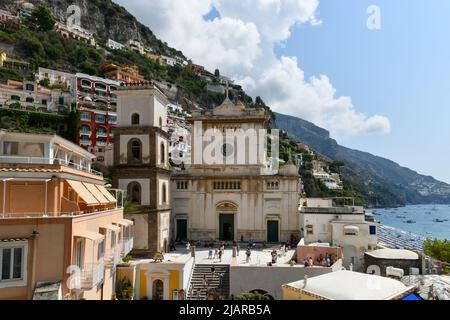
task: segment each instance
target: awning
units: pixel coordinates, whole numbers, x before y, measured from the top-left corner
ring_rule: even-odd
[[[100,203],[88,189],[81,182],[70,180],[66,180],[68,183],[87,205],[99,205]]]
[[[95,242],[99,242],[105,239],[104,235],[103,235],[99,233],[85,231],[81,231],[79,232],[75,232],[74,236],[76,237],[83,238],[91,240]]]
[[[127,227],[128,226],[133,226],[134,224],[134,222],[130,220],[124,219],[120,219],[122,220],[119,220],[113,223],[115,223],[115,224]]]
[[[96,185],[96,186],[99,190],[109,201],[110,202],[114,203],[118,201],[114,198],[114,197],[104,186],[100,185]]]
[[[83,183],[84,185],[89,191],[98,201],[101,204],[109,204],[110,202],[96,187],[95,185],[87,183]]]
[[[118,233],[121,231],[121,228],[112,224],[109,224],[105,225],[101,225],[100,228],[111,230]]]

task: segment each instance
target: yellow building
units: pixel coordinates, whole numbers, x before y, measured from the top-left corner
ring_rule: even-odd
[[[160,64],[160,65],[164,65],[166,64],[164,60],[163,61],[162,57],[152,53],[148,52],[146,52],[146,54],[147,58],[151,60]]]
[[[194,264],[194,259],[187,255],[179,255],[165,254],[163,262],[156,262],[152,259],[135,261],[130,262],[130,267],[125,269],[119,268],[117,275],[118,282],[125,278],[134,284],[134,299],[139,300],[179,300],[181,289],[187,294],[188,287]]]

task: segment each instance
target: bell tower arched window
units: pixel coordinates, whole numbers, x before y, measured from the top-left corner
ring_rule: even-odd
[[[164,204],[167,203],[167,188],[165,182],[162,187],[162,201]]]
[[[141,186],[140,184],[136,182],[133,182],[128,185],[127,190],[128,197],[128,201],[133,202],[131,203],[141,204]]]
[[[128,162],[130,163],[142,162],[142,146],[141,141],[137,139],[133,139],[132,141],[131,139],[128,145]]]
[[[162,165],[164,165],[166,160],[166,154],[165,156],[166,150],[165,152],[165,147],[164,143],[161,143],[160,150],[160,160]]]
[[[136,113],[134,114],[132,114],[131,119],[131,123],[133,126],[141,124],[140,123],[140,115]]]

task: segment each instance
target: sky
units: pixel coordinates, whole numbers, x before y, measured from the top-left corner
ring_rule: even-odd
[[[303,118],[330,131],[331,135],[342,145],[384,157],[417,171],[449,183],[450,137],[450,42],[447,35],[450,30],[450,1],[441,0],[179,0],[115,0],[153,30],[156,35],[171,46],[181,50],[189,58],[213,71],[217,68],[224,74],[233,77],[253,97],[260,96],[275,111]]]

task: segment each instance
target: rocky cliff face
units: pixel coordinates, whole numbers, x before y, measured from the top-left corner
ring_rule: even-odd
[[[138,40],[147,47],[151,47],[161,54],[182,56],[181,52],[170,47],[157,38],[149,28],[142,24],[132,15],[125,9],[109,0],[28,0],[26,1],[36,6],[43,5],[51,9],[56,19],[61,22],[66,23],[67,19],[71,14],[67,13],[69,6],[74,5],[78,6],[81,10],[81,27],[88,30],[103,39],[111,39],[126,45],[128,40]],[[21,0],[19,1],[0,1],[0,8],[9,10],[14,12],[26,2]]]

